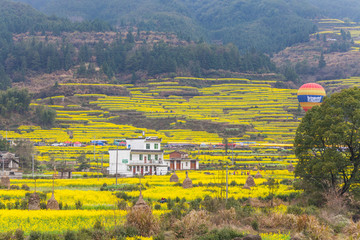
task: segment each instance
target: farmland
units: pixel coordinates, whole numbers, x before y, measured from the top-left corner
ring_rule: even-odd
[[[109,166],[108,150],[116,148],[113,144],[114,140],[142,135],[161,137],[165,152],[164,159],[168,158],[174,144],[193,144],[194,147],[188,150],[190,156],[199,160],[203,170],[189,173],[195,188],[191,191],[168,181],[170,176],[146,176],[142,181],[142,194],[153,209],[156,217],[172,211],[165,203],[158,206],[161,198],[174,199],[183,199],[189,204],[207,196],[214,198],[225,198],[225,164],[229,165],[229,198],[236,199],[263,198],[269,194],[267,179],[274,178],[280,183],[275,195],[285,199],[300,193],[288,184],[294,180],[294,174],[286,169],[291,164],[296,164],[296,158],[290,149],[296,128],[303,114],[297,103],[296,90],[275,88],[273,80],[253,80],[232,78],[220,79],[179,78],[171,79],[150,79],[140,86],[128,85],[95,84],[99,87],[119,87],[126,90],[124,96],[119,96],[100,94],[76,94],[72,96],[55,96],[37,99],[32,102],[31,106],[45,105],[56,110],[56,126],[47,130],[35,125],[23,125],[15,129],[0,131],[1,135],[9,140],[26,139],[35,143],[35,159],[43,166],[47,166],[50,162],[56,165],[68,164],[76,169],[82,155],[89,161],[90,167],[86,172],[73,172],[74,179],[56,179],[54,186],[55,197],[61,205],[63,213],[40,210],[41,217],[33,218],[21,209],[27,190],[1,190],[4,221],[14,222],[7,230],[16,230],[20,225],[26,235],[36,231],[61,233],[94,225],[96,221],[101,221],[109,229],[125,221],[126,212],[124,206],[131,206],[139,195],[139,178],[119,178],[119,186],[138,186],[126,193],[130,199],[124,200],[118,197],[111,191],[99,191],[104,186],[114,186],[115,178],[105,178],[102,172]],[[36,185],[33,179],[12,180],[10,184],[21,188],[25,184],[29,186],[31,191],[36,190],[43,193],[43,202],[51,197],[53,169],[44,167],[35,172],[35,176],[48,179],[36,179]],[[263,177],[255,179],[256,185],[249,190],[242,188],[249,174],[254,176],[259,172]],[[93,83],[60,83],[58,87],[79,87],[93,85]],[[280,234],[265,234],[263,239],[288,238],[287,232]],[[109,143],[102,146],[95,146],[89,143],[95,139],[103,139]],[[225,138],[227,142],[235,144],[228,149],[214,147],[224,142]],[[286,203],[278,203],[274,211],[286,211]],[[185,178],[185,172],[181,171],[177,173],[181,183]],[[51,221],[68,223],[60,226],[46,224]],[[142,120],[153,124],[142,125]],[[76,141],[83,146],[72,146]]]

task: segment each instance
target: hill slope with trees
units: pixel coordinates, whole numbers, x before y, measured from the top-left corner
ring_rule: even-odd
[[[149,30],[165,32],[174,32],[184,39],[215,41],[225,43],[233,43],[241,50],[245,51],[253,47],[260,51],[275,52],[295,43],[307,41],[309,33],[314,32],[314,24],[308,19],[315,17],[318,11],[312,5],[304,3],[300,4],[293,1],[288,2],[283,0],[277,1],[270,0],[248,1],[239,0],[233,1],[219,1],[209,0],[205,1],[175,0],[170,1],[158,0],[147,0],[135,1],[113,0],[104,2],[95,0],[66,1],[22,0],[47,14],[67,17],[74,20],[86,20],[101,19],[117,26],[136,26],[143,30]]]

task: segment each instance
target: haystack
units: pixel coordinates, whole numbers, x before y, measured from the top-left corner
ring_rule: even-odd
[[[151,209],[146,203],[143,199],[140,189],[140,195],[138,200],[134,206],[128,211],[126,218],[127,219],[126,224],[127,226],[131,226],[136,228],[141,236],[149,236],[156,235],[156,234],[159,230],[159,225],[157,219],[152,213]]]
[[[54,196],[54,192],[53,191],[52,196],[47,202],[47,209],[50,210],[59,210],[59,204],[55,198]]]
[[[140,192],[139,198],[138,200],[134,206],[133,205],[132,210],[150,211],[151,213],[151,209],[143,199],[143,197],[141,191]]]
[[[255,174],[254,178],[262,178],[262,176],[259,171],[258,171],[256,175]]]
[[[30,195],[28,206],[29,210],[40,210],[40,199],[39,195],[35,192],[31,194]]]
[[[10,189],[10,178],[7,176],[2,176],[1,179],[1,185],[2,185],[6,187],[8,188],[6,189]]]
[[[290,172],[293,172],[295,170],[294,166],[290,163],[291,164],[287,166],[287,170]]]
[[[246,184],[250,187],[252,187],[256,185],[254,180],[252,176],[250,174],[246,180]]]
[[[188,177],[188,173],[186,171],[186,177],[184,181],[183,182],[183,188],[186,188],[184,189],[188,188],[192,188],[193,187],[192,182],[192,180]]]
[[[251,190],[251,189],[247,184],[246,182],[243,187],[243,189],[246,189]]]
[[[176,173],[174,173],[170,178],[170,182],[179,182],[179,179]]]

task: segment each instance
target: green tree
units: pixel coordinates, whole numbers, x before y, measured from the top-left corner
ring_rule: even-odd
[[[323,52],[321,52],[321,53],[318,65],[319,68],[322,68],[326,66],[326,62],[324,58]]]
[[[275,193],[277,192],[280,186],[279,181],[273,178],[269,178],[265,184],[265,186],[266,184],[269,191],[269,195],[268,196],[271,200],[271,207],[273,207],[273,201]]]
[[[299,160],[295,170],[295,175],[301,179],[303,188],[311,192],[332,191],[336,191],[338,195],[343,195],[355,189],[355,184],[360,182],[359,174],[360,160],[360,88],[343,89],[341,92],[332,94],[329,98],[325,98],[324,102],[320,106],[316,106],[307,112],[299,126],[296,133],[294,145],[296,155]]]
[[[0,139],[0,151],[8,151],[10,147],[10,146],[9,142],[5,139]]]
[[[48,107],[42,106],[37,106],[35,111],[37,119],[37,121],[41,126],[46,127],[51,127],[54,125],[56,116],[56,112],[55,110]]]
[[[14,145],[10,151],[14,153],[15,153],[16,156],[19,157],[20,165],[23,169],[31,169],[32,167],[32,157],[34,153],[34,147],[32,142],[24,140],[17,140]]]

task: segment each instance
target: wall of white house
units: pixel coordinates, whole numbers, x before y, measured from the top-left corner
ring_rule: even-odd
[[[128,175],[132,173],[128,171],[128,167],[127,166],[130,160],[130,150],[115,150],[113,151],[109,151],[109,166],[108,171],[109,169],[109,174],[115,174],[116,172],[116,157],[118,158],[117,165],[118,165],[117,174]],[[118,152],[118,154],[115,153]]]
[[[129,164],[134,164],[138,163],[141,164],[145,164],[145,158],[147,163],[151,163],[150,162],[154,163],[165,164],[163,161],[163,154],[161,153],[159,154],[148,154],[132,153],[131,149],[124,150],[109,150],[109,174],[114,174],[117,172],[118,174],[128,176],[134,176],[134,171],[132,166],[129,166]],[[167,167],[160,167],[148,166],[143,166],[143,174],[150,174],[150,172],[154,175],[155,174],[159,175],[163,175],[167,173]],[[135,166],[135,174],[141,174],[141,166]],[[116,158],[118,158],[118,168],[116,172],[116,169]],[[140,155],[142,155],[142,160],[140,160]],[[151,156],[149,161],[149,155]],[[157,156],[157,161],[155,156],[155,155]],[[153,169],[150,171],[150,167]],[[118,154],[115,153],[118,152]]]
[[[161,150],[161,146],[160,142],[148,141],[145,139],[128,139],[130,140],[126,140],[126,144],[127,148],[139,150]]]

